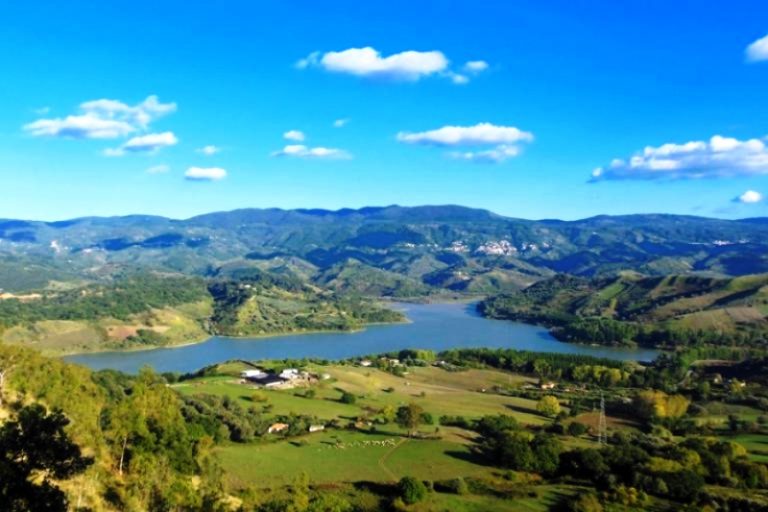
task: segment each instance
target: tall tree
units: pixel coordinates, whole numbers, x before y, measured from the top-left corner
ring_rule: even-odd
[[[21,409],[16,420],[6,422],[0,429],[0,502],[6,512],[24,512],[32,510],[43,512],[65,512],[68,506],[66,497],[62,491],[52,483],[53,479],[57,480],[66,479],[84,471],[94,461],[90,458],[83,457],[79,447],[70,440],[64,429],[70,422],[60,411],[47,412],[44,407],[38,404],[34,404]]]

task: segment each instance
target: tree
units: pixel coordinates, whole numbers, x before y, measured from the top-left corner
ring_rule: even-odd
[[[356,403],[356,396],[350,392],[344,391],[341,396],[340,398],[340,402],[351,405]]]
[[[538,412],[548,417],[555,417],[560,413],[561,409],[560,403],[556,397],[552,395],[546,395],[541,398],[537,404],[536,408]]]
[[[417,503],[424,500],[426,497],[428,492],[426,486],[419,480],[413,477],[407,476],[401,479],[398,483],[398,490],[403,502],[409,505]]]
[[[83,456],[79,447],[70,440],[64,429],[70,422],[59,410],[48,414],[43,406],[36,404],[24,407],[19,411],[17,420],[6,422],[0,429],[0,501],[3,505],[3,510],[11,512],[21,512],[30,510],[51,512],[66,511],[68,506],[67,500],[63,492],[50,481],[69,478],[84,471],[94,460]]]
[[[418,428],[422,421],[424,410],[418,404],[410,404],[408,405],[399,407],[396,414],[396,421],[398,425],[408,431],[408,436],[411,437],[414,431]]]
[[[572,421],[568,426],[568,434],[574,437],[580,436],[586,433],[587,429],[587,426],[580,422]]]

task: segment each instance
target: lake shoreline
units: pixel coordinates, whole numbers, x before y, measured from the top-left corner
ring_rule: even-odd
[[[354,332],[325,332],[267,336],[255,338],[231,338],[214,336],[201,343],[127,352],[103,352],[65,356],[64,360],[98,369],[108,368],[132,373],[147,365],[159,371],[173,371],[185,373],[225,360],[303,359],[308,358],[338,360],[409,349],[423,349],[437,352],[461,348],[481,348],[581,354],[626,361],[651,361],[657,356],[658,351],[617,349],[575,345],[561,342],[552,337],[545,328],[535,325],[488,319],[479,316],[470,303],[435,304],[401,304],[402,311],[410,318],[408,323],[369,325],[364,329]]]

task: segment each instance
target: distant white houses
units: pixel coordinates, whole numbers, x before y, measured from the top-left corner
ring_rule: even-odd
[[[280,377],[286,380],[293,380],[299,377],[300,373],[298,369],[294,368],[285,368],[279,375]]]
[[[258,379],[266,377],[267,373],[260,369],[249,369],[241,372],[239,377],[246,379]]]
[[[310,425],[308,429],[309,432],[312,433],[321,431],[325,430],[325,426],[323,425],[317,424],[319,425]]]
[[[543,390],[551,390],[555,388],[557,383],[549,381],[551,382],[546,382],[541,384],[540,387]]]
[[[359,362],[359,365],[363,367],[368,367],[372,366],[373,362],[369,360],[365,359]]]

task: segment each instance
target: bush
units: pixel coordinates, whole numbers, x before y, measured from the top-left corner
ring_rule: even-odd
[[[403,502],[408,505],[414,504],[424,500],[426,497],[428,492],[426,486],[419,480],[413,477],[406,476],[401,479],[398,484],[398,491]]]
[[[460,495],[464,495],[469,494],[470,490],[465,480],[461,476],[456,478],[448,481],[446,486],[449,491],[455,494]]]
[[[587,432],[587,426],[581,423],[573,421],[568,426],[568,434],[574,437],[577,437],[583,435]]]
[[[355,404],[356,402],[356,397],[354,394],[344,391],[342,394],[340,398],[340,402],[347,404]]]
[[[603,512],[604,509],[597,496],[593,493],[588,492],[581,494],[574,500],[570,500],[565,509],[569,512]]]

